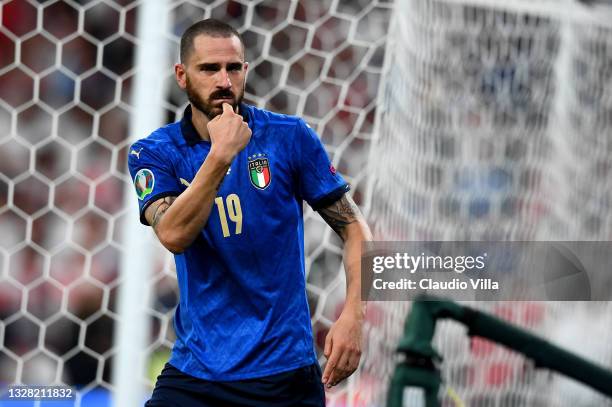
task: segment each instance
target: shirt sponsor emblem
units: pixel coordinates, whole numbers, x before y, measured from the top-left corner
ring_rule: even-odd
[[[144,168],[137,172],[134,179],[134,183],[139,200],[143,200],[145,197],[153,192],[154,184],[155,180],[154,175],[151,170]]]
[[[131,149],[130,154],[131,155],[135,155],[139,160],[139,156],[141,152],[143,149],[142,147],[141,149],[137,151],[133,149]]]
[[[249,173],[250,180],[253,186],[259,189],[264,189],[270,184],[271,180],[271,176],[268,158],[260,154],[249,157],[248,165]]]

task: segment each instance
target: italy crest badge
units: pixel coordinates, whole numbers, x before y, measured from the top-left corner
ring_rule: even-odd
[[[259,189],[264,189],[270,184],[271,178],[269,163],[268,158],[259,156],[261,157],[254,157],[248,161],[248,166],[250,178],[252,185]]]

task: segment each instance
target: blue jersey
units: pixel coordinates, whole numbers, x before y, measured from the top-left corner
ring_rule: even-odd
[[[176,339],[170,363],[184,373],[207,380],[227,381],[266,376],[316,363],[305,284],[302,205],[304,200],[315,209],[327,206],[339,199],[350,188],[333,167],[317,135],[303,120],[241,104],[240,111],[252,131],[250,142],[234,159],[219,189],[206,225],[188,249],[175,257],[180,299],[175,314]],[[164,196],[178,196],[186,189],[210,151],[211,143],[200,139],[191,121],[191,111],[188,106],[182,121],[161,128],[130,146],[128,163],[138,197],[141,221],[146,224],[144,212],[148,205]]]

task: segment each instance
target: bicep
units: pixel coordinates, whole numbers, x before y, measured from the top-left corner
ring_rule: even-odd
[[[145,210],[144,214],[145,218],[155,231],[157,233],[158,224],[165,213],[175,200],[178,197],[174,196],[166,196],[155,201],[148,206]]]
[[[326,222],[343,240],[346,240],[347,234],[347,226],[358,221],[363,217],[353,199],[348,194],[344,194],[342,197],[332,204],[317,211]]]

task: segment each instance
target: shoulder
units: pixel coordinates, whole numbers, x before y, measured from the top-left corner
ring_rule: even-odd
[[[248,105],[243,105],[246,109],[254,125],[258,127],[265,127],[269,129],[281,128],[286,131],[289,130],[298,130],[307,126],[303,119],[297,116],[278,113]]]
[[[167,158],[172,155],[177,150],[178,146],[176,134],[179,130],[179,123],[173,123],[168,125],[161,127],[145,137],[138,140],[131,145],[129,153],[131,160],[132,156],[138,157],[142,151],[145,151],[147,155],[150,155]]]

